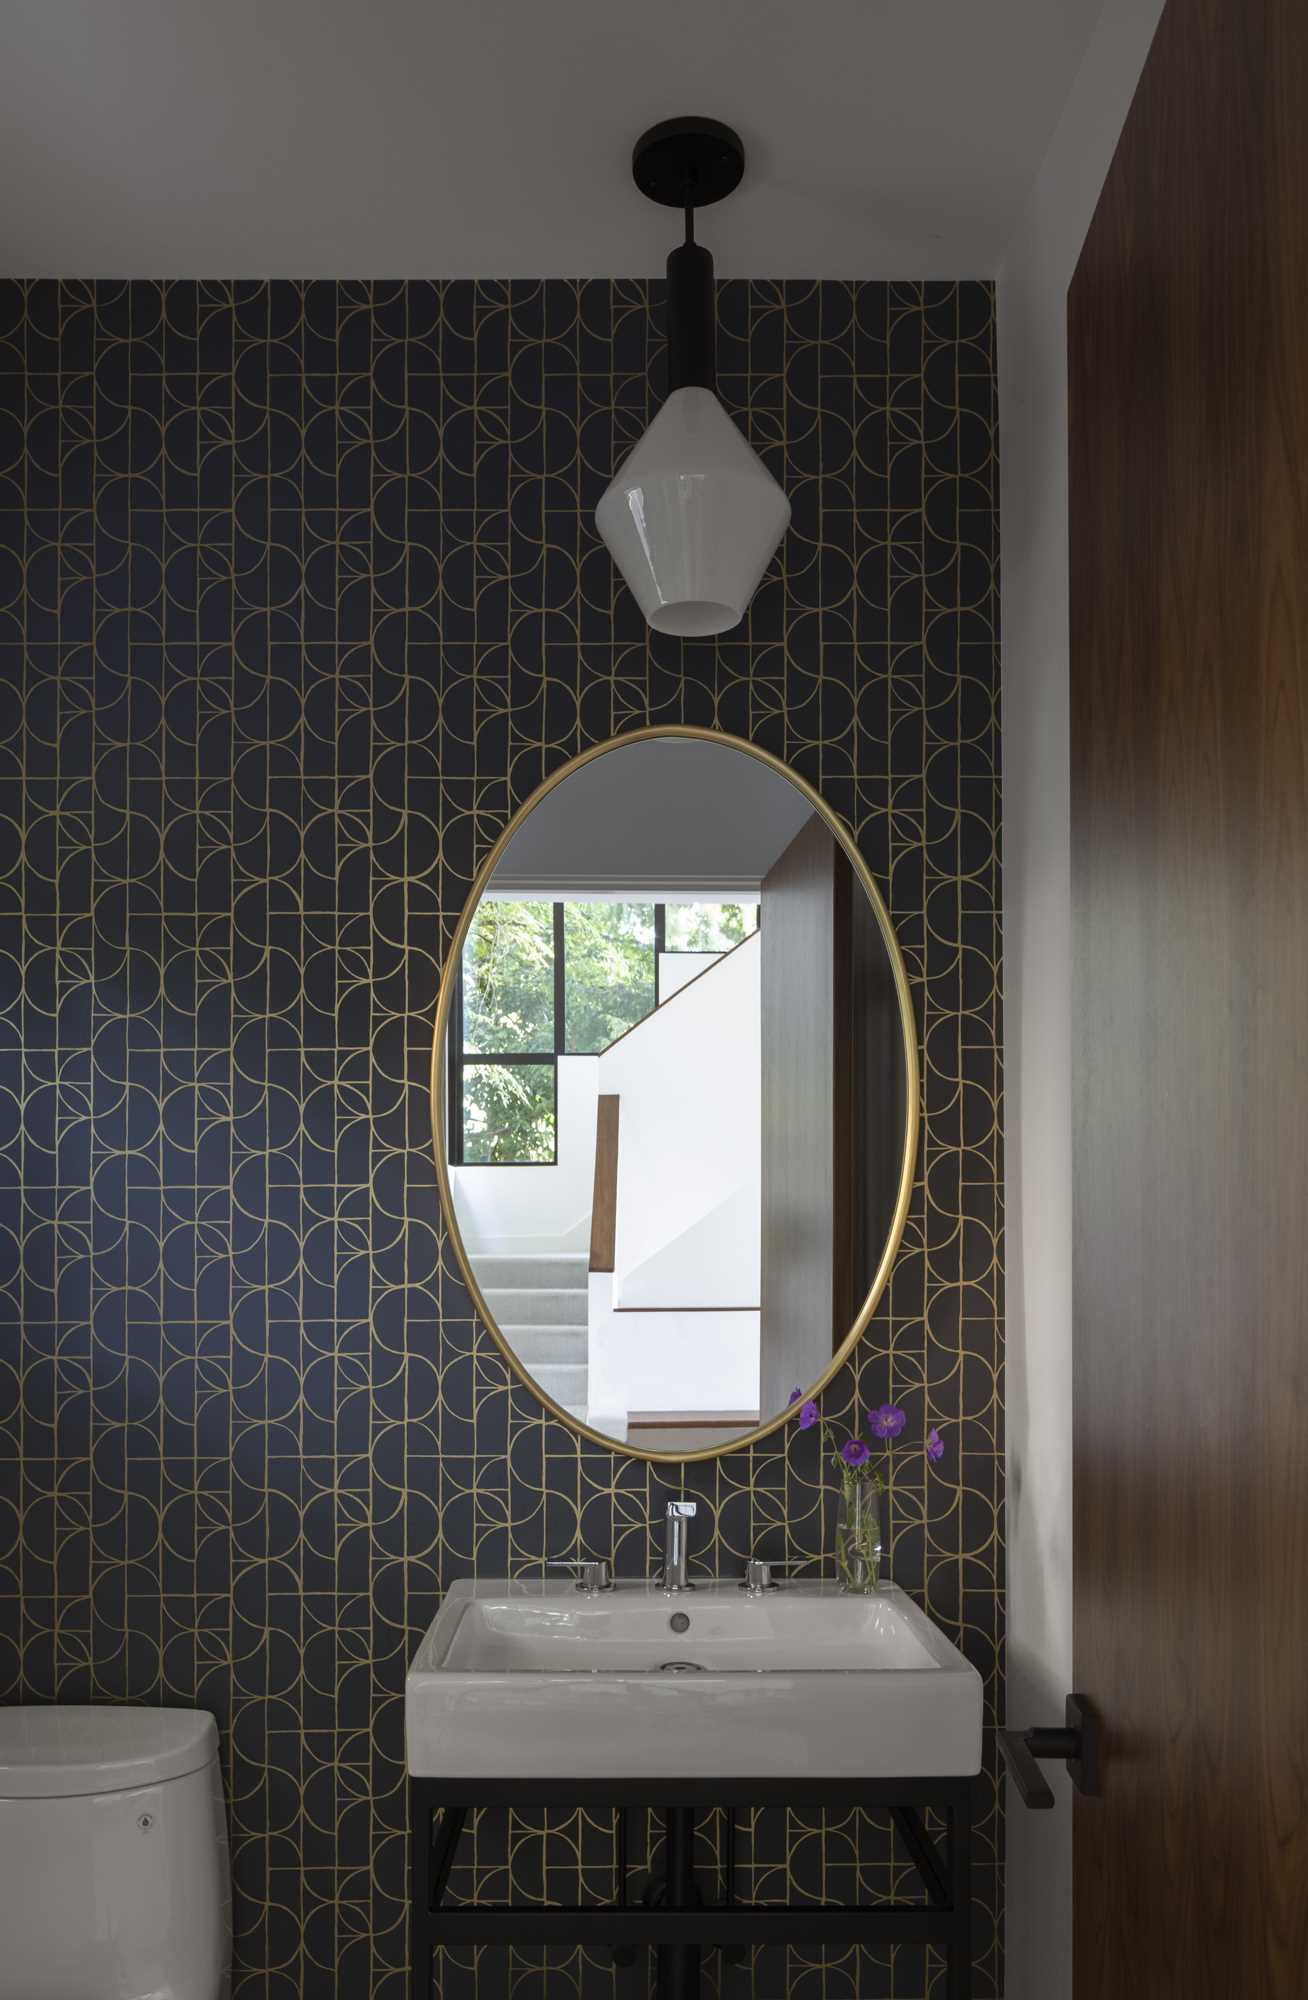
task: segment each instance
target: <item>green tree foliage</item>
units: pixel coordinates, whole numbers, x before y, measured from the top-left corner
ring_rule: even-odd
[[[651,1011],[655,1003],[654,946],[654,905],[589,901],[564,905],[565,948],[566,1046],[570,1053],[597,1053]]]
[[[548,903],[484,898],[479,905],[464,948],[463,973],[464,1046],[465,1053],[553,1053],[554,964],[552,904]]]
[[[666,910],[665,927],[667,949],[677,951],[725,951],[741,941],[757,924],[757,905],[740,906],[736,903],[669,903]]]
[[[552,1064],[469,1064],[464,1066],[464,1162],[470,1164],[548,1164],[554,1159],[556,1131],[555,1075]]]

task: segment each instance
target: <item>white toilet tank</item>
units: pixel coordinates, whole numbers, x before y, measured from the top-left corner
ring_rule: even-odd
[[[108,1706],[17,1707],[0,1709],[0,2000],[224,2000],[230,1991],[230,1917],[228,1851],[214,1719],[201,1712]]]

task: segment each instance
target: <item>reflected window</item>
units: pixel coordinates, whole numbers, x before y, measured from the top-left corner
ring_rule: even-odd
[[[597,1054],[652,1011],[655,1004],[655,904],[580,900],[564,904],[565,1053]]]
[[[758,927],[759,905],[757,900],[737,902],[718,901],[670,902],[666,905],[664,923],[664,950],[675,952],[725,952],[740,942]]]
[[[555,926],[552,903],[483,898],[472,923],[463,952],[463,1046],[465,1053],[554,1053]]]
[[[477,910],[465,941],[451,1022],[449,1128],[452,1163],[460,1165],[553,1165],[557,1159],[557,1068],[559,1057],[598,1054],[655,1009],[659,908],[652,902],[587,899],[553,901],[484,897]]]
[[[451,1159],[455,1165],[553,1165],[558,1158],[558,1058],[599,1054],[646,1017],[677,987],[657,973],[661,954],[720,955],[740,943],[759,926],[759,900],[640,901],[582,897],[563,901],[484,896],[465,940],[450,1027],[449,1116]]]

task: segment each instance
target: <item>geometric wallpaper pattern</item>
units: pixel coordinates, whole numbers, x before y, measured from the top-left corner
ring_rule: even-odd
[[[747,737],[792,764],[849,823],[887,902],[908,966],[921,1037],[924,1120],[909,1224],[890,1286],[827,1410],[893,1397],[946,1440],[939,1465],[905,1454],[894,1500],[893,1570],[982,1671],[993,1726],[1003,1675],[1002,1222],[996,439],[992,291],[985,284],[726,283],[719,288],[719,392],[791,496],[793,524],[743,626],[713,642],[652,637],[594,533],[593,505],[662,393],[661,283],[3,283],[0,287],[0,1700],[198,1703],[218,1715],[232,1822],[237,2000],[402,2000],[405,1990],[404,1665],[444,1590],[457,1576],[531,1572],[543,1556],[588,1551],[644,1575],[663,1496],[684,1489],[700,1499],[691,1570],[729,1573],[750,1553],[822,1557],[835,1503],[810,1434],[794,1429],[680,1474],[576,1441],[515,1381],[471,1312],[439,1216],[430,1143],[429,1057],[440,964],[478,860],[540,779],[582,748],[643,724],[685,721]],[[889,1894],[907,1863],[875,1814],[742,1813],[734,1833],[741,1895]],[[480,1815],[461,1895],[610,1895],[615,1835],[604,1814]],[[706,1991],[800,2000],[923,1999],[944,1989],[939,1961],[909,1945],[890,1953],[760,1950],[737,1968],[706,1958]],[[444,2000],[634,1995],[645,1977],[596,1953],[481,1951],[440,1965]],[[989,1800],[976,1849],[977,1994],[1000,1991],[1001,1832],[988,1727]],[[716,1868],[726,1826],[706,1819],[699,1860]]]

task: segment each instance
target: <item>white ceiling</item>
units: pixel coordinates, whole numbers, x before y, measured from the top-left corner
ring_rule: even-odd
[[[754,889],[812,813],[800,790],[759,759],[726,745],[694,739],[658,738],[620,745],[582,765],[535,806],[506,849],[489,885],[494,892],[556,894],[564,888],[643,890],[647,895],[678,888]]]
[[[0,83],[0,272],[23,276],[650,276],[661,270],[678,218],[643,201],[629,180],[630,145],[650,122],[687,112],[723,118],[742,131],[748,155],[745,185],[701,225],[722,276],[959,277],[992,275],[1061,110],[1102,0],[416,0],[5,0]]]

